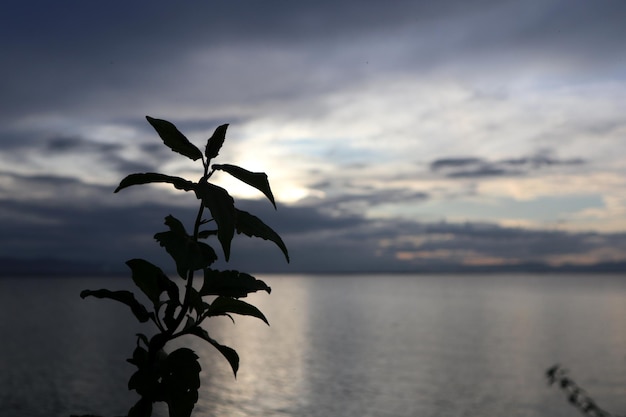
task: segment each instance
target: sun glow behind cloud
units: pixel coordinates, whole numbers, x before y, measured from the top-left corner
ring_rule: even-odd
[[[491,221],[504,227],[529,227],[533,229],[624,231],[623,204],[614,196],[624,185],[620,152],[611,152],[604,144],[623,146],[618,140],[621,130],[615,122],[621,116],[613,111],[624,99],[623,93],[606,94],[606,85],[594,84],[568,88],[518,90],[517,86],[502,87],[491,93],[446,80],[438,82],[406,79],[379,82],[368,87],[336,91],[307,105],[316,111],[287,112],[287,116],[277,116],[255,119],[237,129],[243,140],[234,146],[235,163],[271,172],[276,195],[286,203],[313,201],[362,213],[371,219],[400,217],[418,220]],[[446,176],[444,172],[433,172],[429,164],[438,157],[452,155],[475,157],[491,155],[492,161],[504,161],[519,171],[509,173],[493,169],[471,175]],[[230,181],[236,195],[254,199],[255,191]],[[403,191],[383,200],[384,191]],[[588,140],[598,141],[590,148]],[[412,193],[422,198],[407,198]],[[604,123],[612,127],[600,129]]]
[[[298,102],[286,115],[270,114],[249,120],[231,129],[234,133],[218,162],[234,163],[255,171],[270,171],[278,198],[291,203],[309,198],[328,199],[334,194],[351,193],[350,187],[368,187],[370,195],[389,188],[427,194],[432,197],[454,194],[470,199],[510,198],[519,201],[535,200],[547,196],[564,196],[590,193],[612,202],[610,208],[589,207],[568,217],[575,228],[600,227],[598,219],[604,218],[614,228],[623,212],[623,206],[613,194],[623,185],[623,141],[618,140],[624,129],[615,110],[626,98],[625,88],[595,83],[575,87],[518,91],[515,82],[492,93],[482,91],[471,83],[433,78],[425,79],[399,76],[392,79],[375,79],[321,96],[308,103]],[[96,126],[77,120],[48,118],[28,123],[22,119],[18,127],[43,135],[43,129],[105,146],[119,146],[119,160],[150,165],[181,175],[192,173],[173,155],[163,155],[157,160],[147,158],[138,145],[150,143],[149,131],[114,122]],[[585,164],[597,166],[591,174],[586,166],[546,167],[523,176],[498,176],[496,171],[485,171],[493,176],[466,178],[447,176],[429,169],[429,163],[438,158],[453,155],[475,158],[487,154],[496,159],[519,160],[547,150],[553,154],[557,148],[560,160],[584,157]],[[24,155],[31,170],[48,171],[79,177],[88,182],[103,183],[112,181],[109,160],[99,161],[96,148],[77,157],[68,148],[66,153]],[[223,179],[237,196],[255,198],[255,190],[231,180]],[[447,218],[446,209],[442,203],[432,215]],[[319,189],[318,185],[330,181],[334,184],[334,191]],[[383,216],[379,205],[364,208]],[[388,213],[397,213],[403,202],[390,201],[396,208]],[[584,216],[596,218],[595,222],[580,223]],[[409,201],[405,214],[413,203]],[[503,222],[509,221],[503,212]]]
[[[27,35],[15,18],[4,23],[20,42],[2,43],[13,64],[0,69],[3,91],[12,106],[0,115],[0,159],[6,218],[42,218],[35,206],[48,204],[58,208],[73,197],[114,205],[170,204],[170,185],[130,191],[113,203],[97,193],[113,190],[119,180],[131,172],[160,172],[197,179],[201,167],[162,147],[160,140],[143,118],[146,114],[174,122],[200,149],[218,125],[230,122],[226,144],[215,163],[230,163],[269,175],[276,200],[296,213],[290,223],[280,209],[279,219],[305,254],[325,251],[329,264],[344,265],[385,260],[407,265],[444,261],[490,265],[549,259],[531,249],[549,241],[563,250],[550,256],[552,264],[580,259],[614,260],[626,253],[620,233],[626,232],[626,141],[626,74],[622,55],[626,10],[621,2],[590,4],[581,0],[474,3],[452,1],[438,2],[356,3],[265,6],[262,10],[228,3],[175,6],[179,21],[171,21],[167,7],[151,7],[145,21],[96,7],[85,16],[56,16],[65,24],[54,28],[47,23],[57,10],[47,9],[45,21],[36,16]],[[264,198],[258,191],[219,172],[214,177],[238,198],[256,205]],[[506,236],[506,244],[486,238],[485,234]],[[103,17],[87,26],[77,24],[97,15]],[[208,26],[205,15],[221,16]],[[593,241],[592,234],[602,233],[605,240]],[[31,203],[32,213],[16,205]],[[179,209],[186,200],[175,200],[171,204]],[[162,22],[169,22],[167,34],[162,31]],[[443,229],[431,233],[425,225]],[[421,242],[407,238],[423,234]]]

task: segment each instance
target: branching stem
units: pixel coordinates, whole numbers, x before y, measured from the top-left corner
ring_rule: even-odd
[[[252,316],[267,321],[257,308],[237,299],[260,290],[271,291],[263,281],[237,271],[218,271],[208,269],[218,256],[210,245],[198,241],[216,234],[226,258],[235,231],[275,242],[289,260],[287,249],[279,236],[259,219],[244,212],[236,211],[233,199],[226,190],[208,182],[216,170],[210,167],[211,159],[217,156],[225,138],[227,124],[219,126],[208,140],[204,154],[194,145],[170,122],[146,116],[147,120],[157,132],[165,145],[173,151],[194,161],[201,160],[204,174],[197,183],[175,176],[152,172],[130,174],[121,181],[115,192],[133,185],[156,183],[169,183],[179,190],[194,191],[200,202],[193,227],[193,233],[189,235],[183,223],[170,214],[165,221],[170,230],[156,234],[155,238],[173,258],[176,264],[176,271],[185,282],[181,301],[180,281],[174,282],[157,266],[143,259],[132,259],[127,262],[132,271],[132,278],[154,307],[154,311],[149,311],[130,291],[84,290],[80,297],[109,298],[127,305],[140,322],[152,321],[160,331],[149,339],[145,334],[138,334],[137,345],[129,362],[138,368],[129,381],[129,389],[136,391],[141,397],[127,415],[134,417],[147,417],[151,415],[153,402],[167,402],[171,416],[190,416],[197,399],[200,368],[197,355],[189,348],[179,348],[169,353],[164,350],[167,343],[183,335],[195,335],[213,345],[228,361],[235,375],[239,367],[239,357],[233,349],[218,343],[200,325],[206,318],[222,315],[232,318],[232,314]],[[263,193],[276,207],[266,174],[251,172],[235,165],[223,164],[214,166]],[[194,271],[200,271],[203,290],[194,289]],[[215,230],[199,230],[203,225],[214,221]],[[210,304],[202,300],[204,296],[216,297]],[[205,206],[213,218],[204,220]],[[164,292],[168,299],[162,300]],[[237,218],[237,213],[246,213]]]
[[[173,326],[167,331],[170,340],[183,334],[183,332],[175,333],[175,332],[181,324],[190,309],[190,304],[191,292],[193,288],[194,270],[189,270],[188,272],[183,303],[178,316],[177,316]],[[194,242],[198,242],[199,230],[202,223],[202,218],[204,211],[204,205],[201,200],[194,224],[193,237]],[[209,159],[205,162],[203,157],[202,161],[204,168],[204,175],[201,180],[206,180],[213,174],[214,170],[209,173],[208,171],[209,167]]]

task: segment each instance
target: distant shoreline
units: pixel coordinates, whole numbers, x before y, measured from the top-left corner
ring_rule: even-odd
[[[608,262],[586,265],[575,265],[569,264],[554,266],[538,263],[531,263],[511,265],[483,266],[449,265],[438,265],[409,269],[383,270],[362,270],[354,269],[316,270],[308,268],[292,269],[288,267],[272,270],[256,270],[252,268],[246,268],[258,274],[315,274],[320,275],[349,274],[467,274],[508,273],[591,273],[598,274],[602,273],[613,274],[626,273],[626,261],[619,262]],[[0,277],[53,277],[109,276],[128,275],[129,271],[123,265],[116,267],[109,265],[83,262],[81,263],[56,259],[34,259],[0,258]]]

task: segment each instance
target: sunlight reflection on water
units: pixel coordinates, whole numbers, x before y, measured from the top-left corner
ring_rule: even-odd
[[[266,314],[271,326],[251,317],[236,317],[236,326],[227,318],[214,319],[207,328],[215,339],[238,350],[242,362],[236,380],[227,362],[214,348],[197,338],[187,339],[201,358],[203,384],[194,416],[296,416],[300,417],[425,416],[571,416],[573,411],[558,390],[546,388],[542,370],[558,361],[571,368],[578,382],[606,407],[620,413],[626,409],[623,390],[626,385],[626,332],[622,320],[626,311],[626,283],[618,277],[509,276],[261,276],[273,289],[272,294],[253,294],[248,300]],[[95,412],[107,416],[123,414],[137,397],[125,387],[133,368],[124,362],[135,345],[134,333],[149,330],[130,321],[128,309],[105,300],[80,300],[78,294],[82,288],[123,288],[130,280],[0,280],[0,301],[7,311],[22,311],[20,315],[5,314],[0,320],[0,331],[7,336],[0,345],[3,360],[0,370],[0,417],[64,415]]]
[[[239,319],[235,327],[227,319],[212,327],[212,335],[239,350],[242,358],[240,374],[236,382],[228,377],[231,370],[216,353],[197,345],[207,363],[211,363],[211,395],[202,395],[200,404],[207,415],[324,416],[407,416],[466,415],[499,416],[572,415],[559,392],[545,388],[542,371],[558,359],[572,364],[579,376],[625,368],[623,352],[626,331],[620,324],[626,304],[624,288],[612,295],[585,285],[562,291],[563,282],[548,283],[534,278],[497,279],[493,277],[327,277],[312,278],[267,277],[274,290],[271,296],[257,294],[250,300],[264,311],[273,325],[269,329],[254,319]],[[601,368],[590,367],[599,357],[606,363]],[[616,343],[605,343],[607,336]]]

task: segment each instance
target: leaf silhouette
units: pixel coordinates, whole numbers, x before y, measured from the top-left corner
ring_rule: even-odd
[[[174,282],[170,280],[164,272],[158,267],[142,259],[132,259],[126,262],[132,272],[132,278],[135,283],[152,302],[155,310],[158,312],[158,306],[164,304],[160,301],[160,297],[163,292],[167,293],[166,307],[164,321],[168,327],[175,322],[173,316],[176,309],[180,304],[179,288]]]
[[[148,121],[157,132],[163,141],[165,145],[169,147],[172,151],[179,153],[195,161],[202,158],[202,152],[194,145],[177,129],[175,125],[168,121],[160,119],[156,119],[149,116],[145,116]]]
[[[239,367],[239,357],[236,351],[229,347],[222,345],[210,337],[206,330],[198,326],[196,326],[189,331],[189,333],[197,336],[208,342],[212,345],[226,358],[232,368],[235,378]]]
[[[260,237],[265,240],[269,240],[275,243],[280,248],[288,262],[290,261],[288,251],[286,246],[279,235],[257,217],[245,211],[236,209],[236,227],[237,233],[242,233],[248,236]]]
[[[228,124],[224,124],[218,127],[217,127],[212,136],[208,139],[207,144],[205,150],[205,156],[207,157],[207,161],[215,158],[218,154],[224,142],[227,129],[229,125]]]
[[[201,296],[213,295],[236,298],[246,297],[250,293],[262,290],[270,293],[272,289],[262,281],[248,274],[233,270],[219,271],[208,268],[204,270],[204,282],[199,292]]]
[[[186,279],[187,271],[202,269],[212,264],[217,258],[214,249],[205,243],[196,241],[190,236],[186,232],[182,223],[174,217],[170,215],[165,218],[165,223],[170,229],[169,231],[158,233],[153,236],[166,250],[175,261],[178,274],[181,278]]]
[[[262,172],[252,172],[235,165],[225,164],[214,164],[213,168],[217,170],[221,170],[228,173],[234,177],[262,192],[270,201],[276,210],[276,206],[267,175]]]
[[[225,189],[210,183],[203,179],[196,188],[196,195],[210,211],[213,218],[217,224],[218,228],[217,235],[224,252],[225,260],[229,261],[230,253],[231,242],[234,235],[235,225],[235,218],[236,210],[234,206],[234,200]]]
[[[111,291],[107,289],[101,289],[99,290],[83,290],[80,294],[81,298],[85,298],[91,296],[98,298],[106,298],[118,301],[130,307],[132,312],[141,323],[145,322],[150,319],[151,315],[143,305],[137,301],[133,293],[129,291]]]
[[[257,307],[238,299],[220,296],[215,299],[210,305],[207,311],[207,315],[208,317],[233,314],[245,315],[255,317],[260,319],[269,325],[269,323],[264,315]]]
[[[192,182],[179,177],[156,173],[137,173],[129,175],[123,179],[113,193],[116,193],[125,188],[135,185],[150,183],[171,183],[175,188],[187,191],[193,190],[196,184]]]

